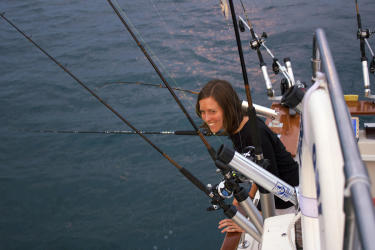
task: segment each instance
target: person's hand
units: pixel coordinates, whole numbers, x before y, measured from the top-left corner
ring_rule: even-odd
[[[244,230],[237,225],[233,220],[229,219],[224,219],[220,221],[219,224],[218,228],[220,229],[225,228],[220,232],[224,233],[229,232],[244,232]]]

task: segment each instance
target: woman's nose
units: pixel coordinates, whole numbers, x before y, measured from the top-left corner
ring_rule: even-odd
[[[202,114],[202,118],[205,122],[209,120],[209,115],[208,114],[204,114],[203,116]]]
[[[211,117],[209,114],[205,114],[203,120],[205,121],[209,121]]]

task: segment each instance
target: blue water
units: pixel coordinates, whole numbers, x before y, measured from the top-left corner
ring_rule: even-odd
[[[26,130],[129,130],[124,124],[1,18],[0,25],[0,231],[0,249],[219,249],[224,236],[217,228],[217,222],[224,217],[221,211],[207,212],[206,208],[210,205],[208,198],[191,184],[164,158],[137,135],[69,134],[55,134],[28,132]],[[164,89],[134,85],[107,84],[120,81],[139,81],[160,84],[160,80],[106,1],[46,1],[2,0],[0,10],[38,43],[140,130],[190,130],[191,126],[169,93]],[[118,1],[171,85],[197,90],[212,78],[223,78],[231,82],[244,98],[241,70],[231,23],[222,16],[218,0]],[[256,31],[268,33],[267,45],[278,58],[291,57],[296,78],[309,83],[311,78],[310,62],[313,31],[320,26],[325,29],[345,93],[363,94],[359,47],[356,34],[355,4],[350,1],[253,0],[244,2]],[[147,136],[167,154],[205,183],[218,183],[220,179],[203,144],[197,137],[165,135]],[[247,47],[250,34],[242,34],[248,74],[255,104],[270,105],[265,96],[265,89],[256,54]],[[359,4],[364,28],[375,29],[375,1],[360,0]],[[196,123],[201,124],[194,113],[194,95],[181,93],[177,94]],[[215,148],[228,142],[226,138],[208,138]],[[276,89],[281,78],[271,75]],[[270,57],[264,54],[267,64],[271,65]]]

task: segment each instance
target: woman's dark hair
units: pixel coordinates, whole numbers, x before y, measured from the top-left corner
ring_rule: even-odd
[[[216,101],[223,110],[224,116],[223,124],[225,131],[229,134],[233,134],[238,128],[243,118],[243,113],[241,107],[241,102],[237,94],[233,88],[230,83],[224,80],[215,79],[210,81],[203,87],[198,96],[196,104],[196,112],[199,117],[201,117],[199,101],[206,98],[211,97]]]

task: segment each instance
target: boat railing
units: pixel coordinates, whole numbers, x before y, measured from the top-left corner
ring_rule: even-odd
[[[351,118],[346,105],[340,82],[326,37],[325,32],[321,29],[317,29],[314,36],[313,43],[313,56],[312,60],[313,74],[313,82],[318,72],[324,72],[326,78],[328,83],[328,88],[338,134],[344,162],[345,184],[345,191],[347,195],[345,199],[344,207],[346,215],[344,245],[346,249],[351,249],[352,242],[355,236],[354,222],[352,214],[354,212],[355,223],[357,228],[362,249],[375,249],[374,239],[375,231],[375,213],[371,196],[370,187],[371,186],[369,177],[363,161],[360,154],[351,123]]]

